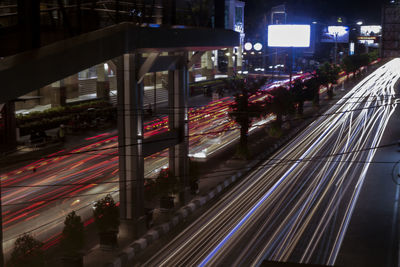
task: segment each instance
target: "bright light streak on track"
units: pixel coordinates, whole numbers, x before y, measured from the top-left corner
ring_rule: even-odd
[[[394,86],[400,76],[400,59],[395,59],[386,64],[364,79],[322,116],[309,126],[286,146],[276,153],[273,158],[289,160],[285,164],[274,161],[267,161],[247,176],[234,188],[228,192],[211,207],[197,220],[144,264],[146,266],[237,266],[248,265],[255,266],[261,263],[264,259],[305,263],[334,264],[369,167],[379,144],[389,120],[397,105]]]

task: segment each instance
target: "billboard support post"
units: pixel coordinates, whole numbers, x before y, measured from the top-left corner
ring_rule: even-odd
[[[337,50],[338,46],[337,41],[338,34],[336,31],[335,36],[335,40],[334,55],[334,63],[336,66],[337,62]]]
[[[289,80],[289,87],[291,90],[292,86],[292,79],[293,67],[295,63],[295,51],[293,45],[290,50],[291,52],[291,61],[289,71],[290,69]]]

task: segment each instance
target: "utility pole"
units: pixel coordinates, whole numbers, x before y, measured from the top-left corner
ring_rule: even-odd
[[[157,76],[155,71],[154,73],[154,105],[153,114],[157,113],[156,112],[157,98],[156,100],[157,95],[156,91],[157,81]]]
[[[290,69],[289,67],[290,71],[290,77],[289,86],[291,89],[292,85],[292,79],[293,67],[295,60],[295,53],[293,45],[290,49],[291,49],[291,56]]]
[[[338,32],[335,32],[335,40],[334,55],[334,63],[336,66],[337,62],[337,42]]]

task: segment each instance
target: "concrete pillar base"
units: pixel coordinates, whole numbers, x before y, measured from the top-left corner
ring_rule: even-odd
[[[110,96],[110,91],[109,82],[107,81],[97,81],[96,84],[96,94],[97,98],[103,99],[107,101],[109,100]]]
[[[65,106],[66,102],[66,87],[64,86],[60,87],[53,87],[52,90],[51,107]]]
[[[190,189],[189,187],[185,187],[185,189],[179,193],[179,203],[182,207],[183,206],[187,204],[189,199],[191,199],[192,195],[191,194]]]
[[[146,222],[146,217],[144,216],[136,220],[125,219],[121,219],[119,235],[122,238],[137,239],[144,235],[147,231]]]

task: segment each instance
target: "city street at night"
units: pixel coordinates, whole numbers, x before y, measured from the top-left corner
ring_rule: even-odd
[[[0,8],[0,267],[88,267],[175,266],[356,267],[400,267],[400,54],[400,0],[264,0],[142,0],[138,1],[2,0]]]
[[[326,264],[333,265],[337,257],[368,169],[379,146],[392,144],[380,144],[383,133],[396,107],[396,94],[394,86],[400,76],[399,70],[400,60],[396,59],[383,66],[362,81],[329,110],[292,141],[248,176],[237,186],[220,200],[206,213],[145,264],[146,266],[221,265],[248,265],[257,264],[265,258],[271,260]]]

